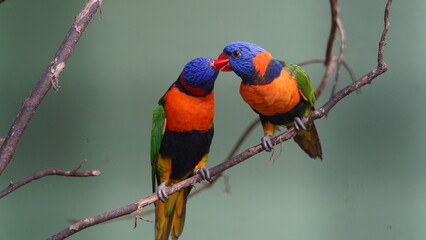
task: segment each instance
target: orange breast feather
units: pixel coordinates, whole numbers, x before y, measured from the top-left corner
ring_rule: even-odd
[[[164,106],[167,118],[166,130],[179,131],[183,132],[192,130],[205,131],[209,130],[213,126],[214,110],[214,91],[203,97],[193,97],[181,92],[178,88],[173,87],[165,94],[165,104]]]
[[[253,108],[260,113],[268,116],[273,115],[279,113],[285,113],[289,111],[299,102],[300,98],[299,90],[298,90],[296,78],[290,74],[290,72],[286,70],[282,70],[280,76],[268,84],[258,85],[246,85],[241,82],[240,89],[240,93],[245,102],[249,104]]]

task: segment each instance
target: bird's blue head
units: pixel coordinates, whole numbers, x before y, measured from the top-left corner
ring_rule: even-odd
[[[267,83],[279,75],[282,68],[282,65],[276,60],[274,60],[269,52],[255,44],[247,42],[233,42],[225,46],[222,54],[214,62],[220,62],[229,60],[228,65],[220,69],[223,71],[233,71],[247,84],[258,84]]]
[[[214,87],[214,84],[219,72],[213,65],[213,59],[209,58],[196,58],[187,63],[184,68],[177,82],[177,86],[182,90],[187,93],[191,95],[198,96],[202,96],[206,95],[212,91]]]
[[[254,60],[255,56],[263,52],[267,51],[255,44],[247,42],[233,42],[225,46],[223,53],[228,57],[229,61],[229,65],[236,74],[242,78],[251,78],[257,75],[257,73],[254,64]]]

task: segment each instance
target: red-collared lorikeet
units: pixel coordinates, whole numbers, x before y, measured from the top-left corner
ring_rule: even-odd
[[[179,77],[161,98],[154,110],[151,137],[152,190],[158,193],[160,200],[156,203],[155,212],[155,240],[167,240],[170,234],[173,239],[177,239],[183,231],[187,198],[191,188],[186,188],[168,196],[165,192],[166,186],[179,182],[196,174],[200,174],[203,179],[210,179],[210,172],[204,167],[207,160],[211,142],[213,137],[213,122],[215,106],[214,101],[214,84],[218,74],[218,69],[224,66],[215,66],[213,60],[209,58],[196,58],[187,63]]]
[[[312,158],[317,158],[322,159],[322,152],[319,138],[314,122],[305,127],[300,118],[306,116],[314,110],[315,96],[309,77],[305,71],[300,67],[286,62],[274,59],[270,53],[257,45],[252,43],[244,42],[232,42],[225,47],[222,54],[214,61],[222,64],[228,61],[228,64],[223,67],[222,71],[234,71],[242,80],[240,87],[240,93],[245,102],[249,104],[254,111],[259,114],[263,128],[264,134],[262,138],[262,145],[266,151],[271,151],[273,147],[271,142],[271,138],[280,125],[284,125],[289,128],[294,126],[298,133],[294,138],[295,142]]]

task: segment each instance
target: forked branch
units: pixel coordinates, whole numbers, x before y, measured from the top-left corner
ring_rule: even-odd
[[[71,170],[64,170],[53,168],[46,169],[30,175],[16,182],[10,182],[7,188],[1,191],[0,192],[0,199],[28,183],[46,176],[51,176],[53,175],[69,177],[83,177],[98,176],[102,173],[101,172],[100,170],[93,170],[79,171],[79,169],[83,166],[86,161],[87,160],[83,160],[75,169]]]
[[[338,29],[342,30],[344,28],[340,25],[339,27],[340,19],[338,3],[338,0],[329,0],[330,4],[332,18],[330,19],[332,20],[331,25],[329,37],[327,44],[326,53],[325,63],[326,69],[324,75],[320,84],[316,90],[315,94],[318,99],[320,95],[321,95],[327,85],[332,74],[335,66],[333,59],[333,52],[332,54],[335,39],[336,37],[336,33]]]

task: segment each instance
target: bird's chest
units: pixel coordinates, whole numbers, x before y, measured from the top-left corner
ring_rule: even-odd
[[[258,112],[264,115],[272,115],[280,113],[285,113],[291,110],[300,100],[300,95],[299,91],[295,77],[290,75],[290,74],[287,70],[283,70],[280,76],[273,80],[271,83],[259,85],[246,85],[241,82],[240,89],[240,93],[245,102]]]
[[[174,131],[183,132],[195,130],[202,131],[207,131],[212,127],[214,115],[214,93],[213,91],[205,97],[194,97],[181,92],[178,88],[172,88],[165,96],[165,102],[164,106],[167,118],[166,127],[167,130]]]

